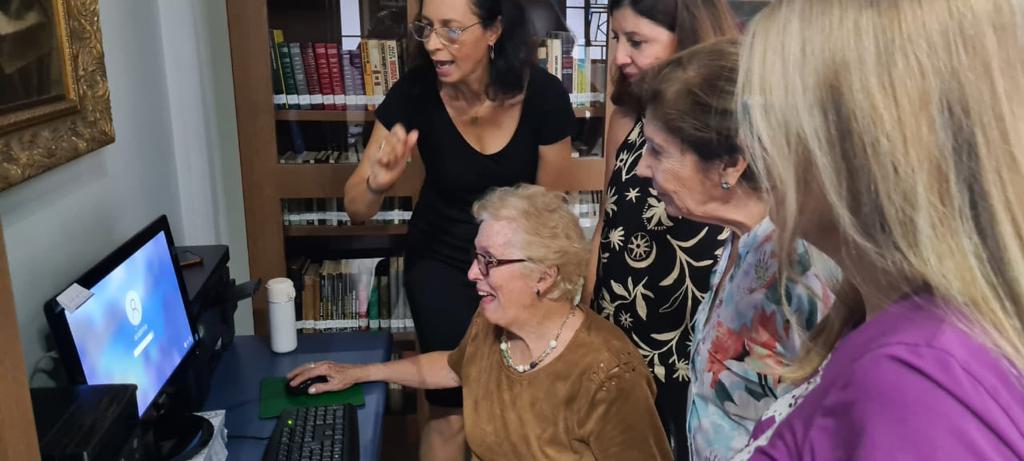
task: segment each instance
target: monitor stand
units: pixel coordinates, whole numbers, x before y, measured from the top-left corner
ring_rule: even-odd
[[[212,439],[214,429],[212,424],[208,419],[192,413],[166,412],[158,417],[153,423],[153,443],[160,460],[169,461],[189,460],[207,446]]]

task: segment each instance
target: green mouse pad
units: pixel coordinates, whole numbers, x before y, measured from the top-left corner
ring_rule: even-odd
[[[259,418],[277,418],[285,408],[351,404],[358,406],[365,404],[364,394],[361,386],[357,384],[345,390],[314,395],[303,395],[295,396],[288,394],[286,389],[287,381],[284,377],[272,377],[261,380],[260,387]]]

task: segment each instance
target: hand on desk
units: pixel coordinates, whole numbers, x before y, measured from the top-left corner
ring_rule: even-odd
[[[294,387],[309,379],[320,376],[327,378],[327,382],[313,385],[309,387],[308,394],[315,394],[342,390],[362,381],[358,380],[358,370],[363,367],[356,365],[341,364],[329,361],[322,361],[309,363],[294,369],[287,374],[290,386]]]

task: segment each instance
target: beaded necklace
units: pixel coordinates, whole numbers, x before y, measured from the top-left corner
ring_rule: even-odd
[[[558,340],[568,320],[574,316],[576,312],[576,306],[572,306],[568,314],[561,324],[556,333],[554,338],[548,343],[548,347],[534,360],[527,365],[525,364],[515,365],[510,354],[510,347],[506,332],[503,331],[499,346],[504,364],[514,371],[521,374],[533,370],[548,357],[551,352],[558,346]]]

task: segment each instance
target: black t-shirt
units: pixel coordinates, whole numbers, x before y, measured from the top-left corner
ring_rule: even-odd
[[[471,213],[472,204],[491,188],[526,183],[535,183],[540,146],[553,144],[571,135],[575,124],[575,117],[568,96],[559,79],[537,66],[531,67],[523,102],[522,113],[517,127],[508,144],[496,153],[488,155],[481,154],[464,139],[451,119],[441,99],[435,70],[429,66],[419,66],[409,71],[394,85],[376,111],[376,119],[389,130],[398,122],[408,130],[419,129],[417,145],[425,166],[425,180],[409,226],[407,255],[413,257],[431,257],[467,270],[472,262],[473,241],[478,227]]]

